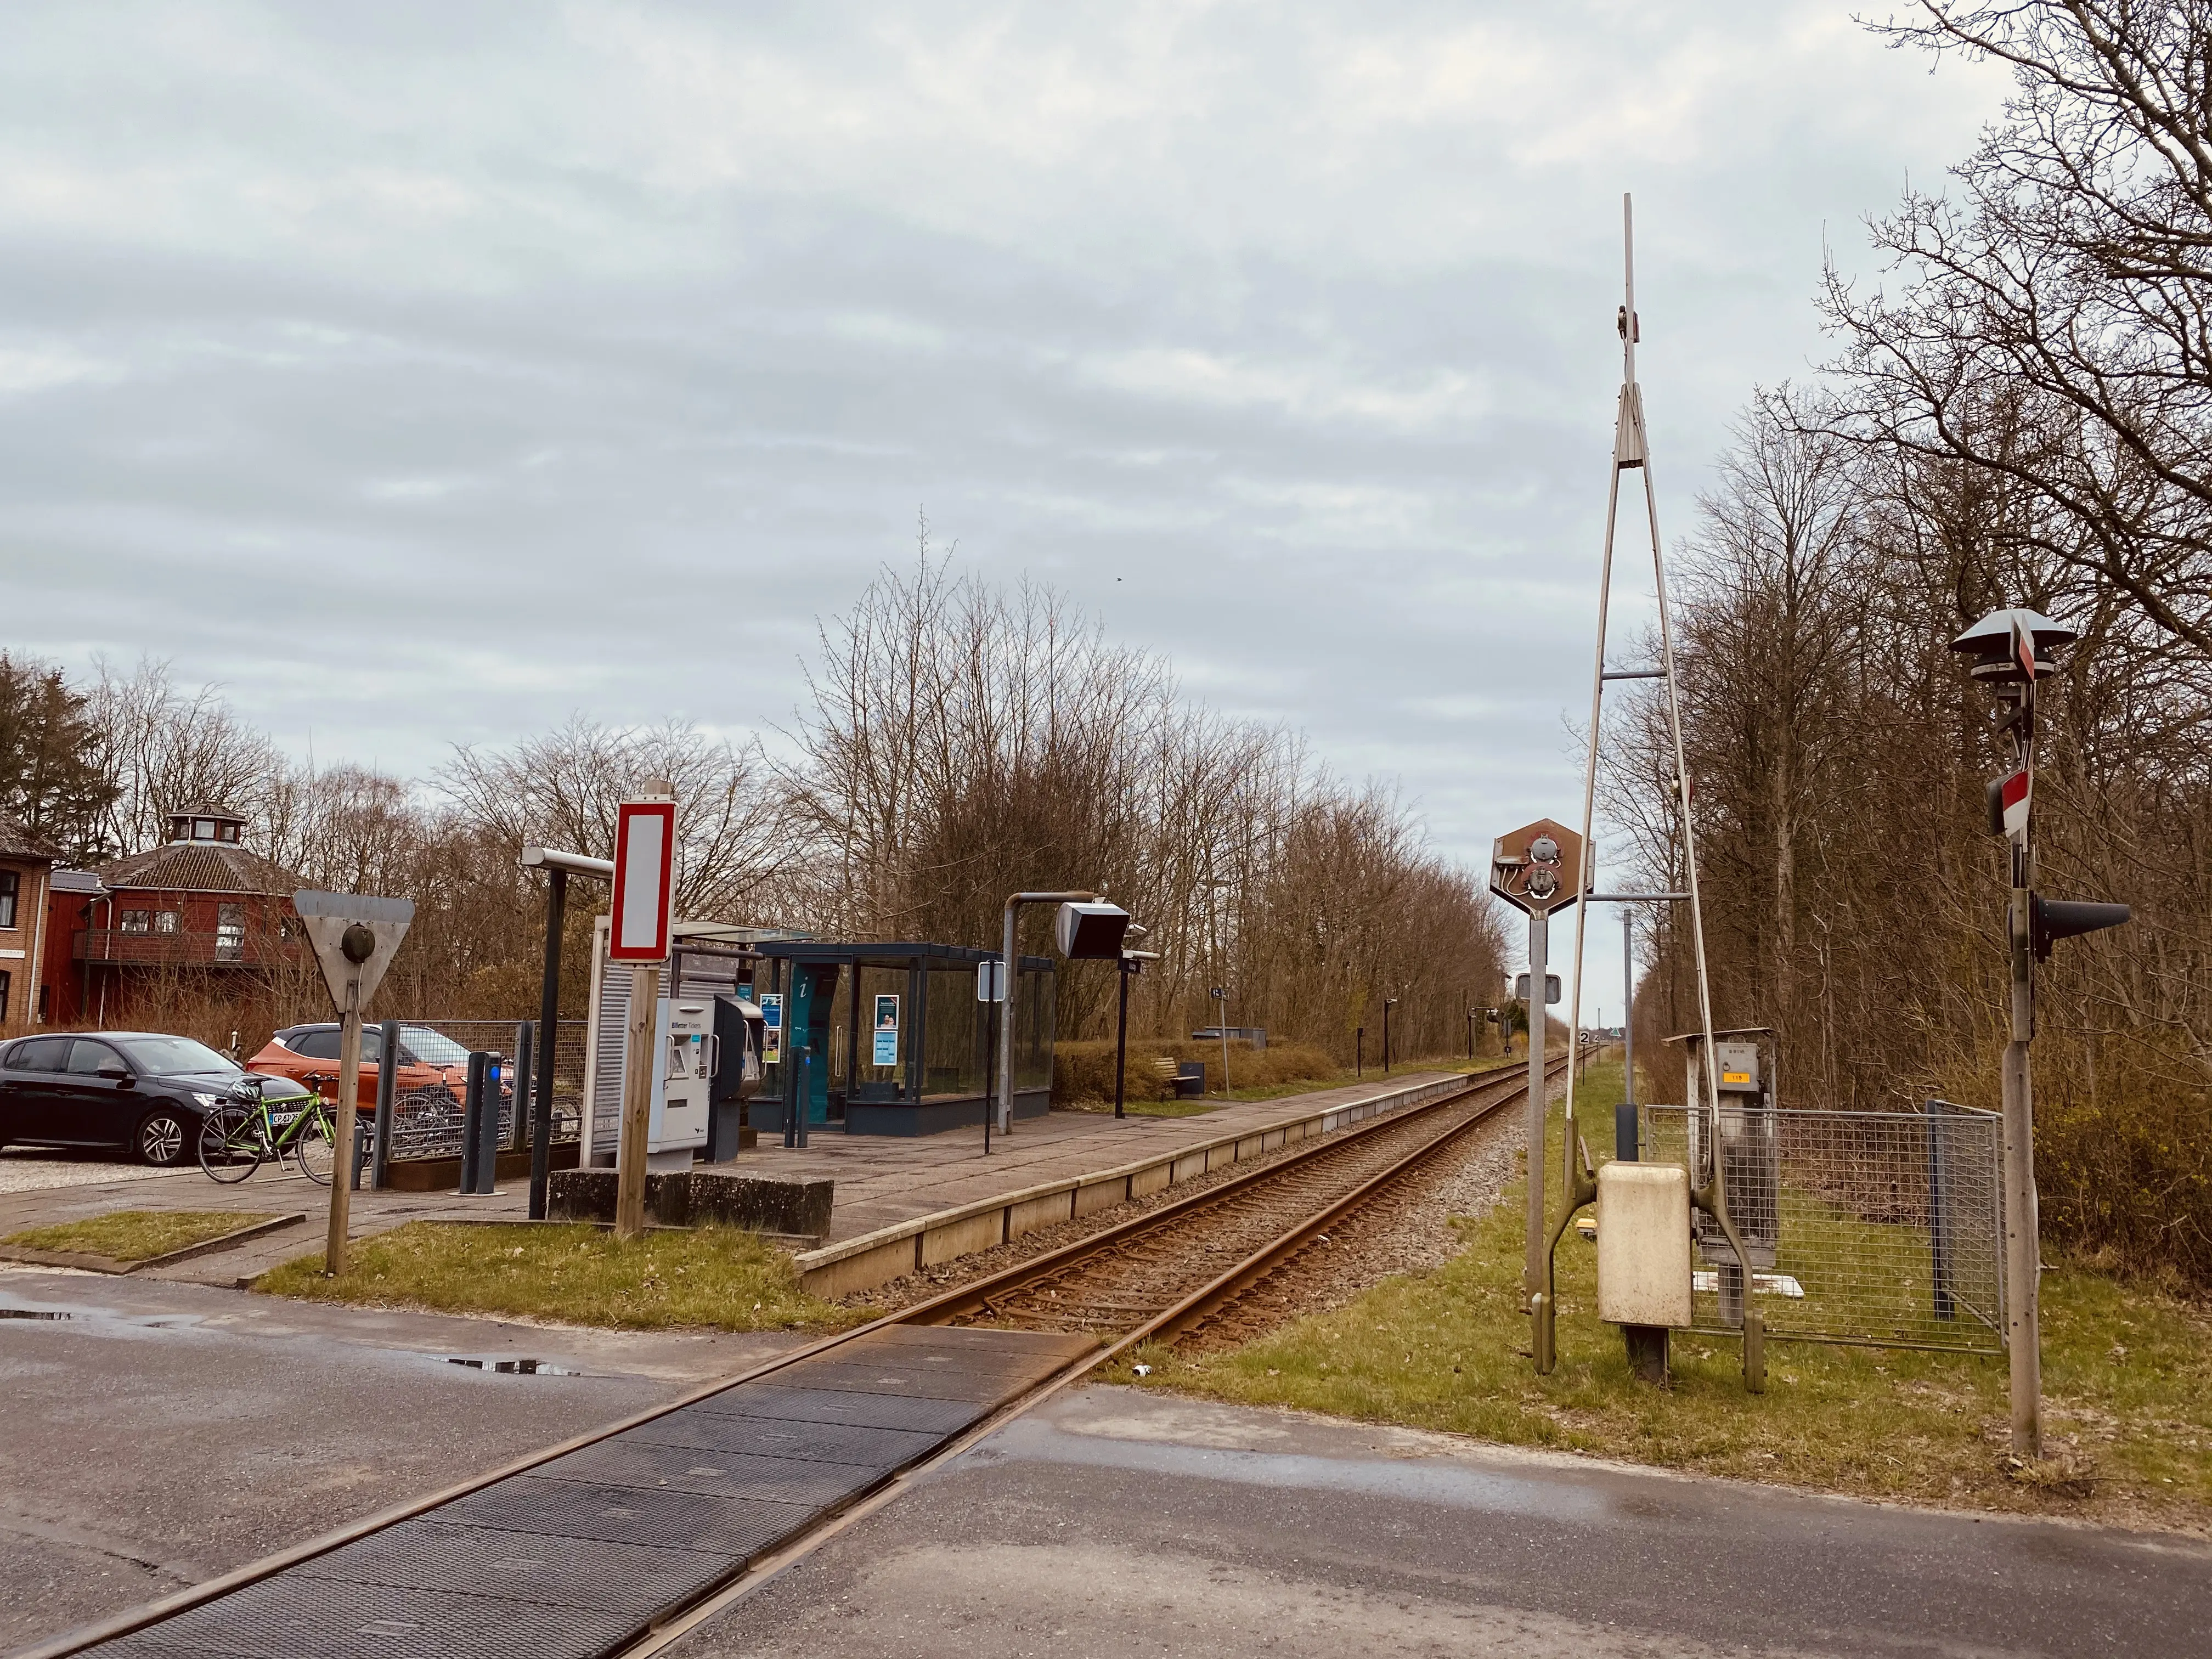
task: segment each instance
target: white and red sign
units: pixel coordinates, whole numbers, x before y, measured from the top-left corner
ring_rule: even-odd
[[[2014,838],[2024,836],[2027,830],[2032,798],[2032,773],[2023,767],[2003,779],[2000,786],[2003,827],[2008,836]]]
[[[662,961],[668,955],[671,939],[673,861],[676,836],[676,806],[672,801],[623,802],[618,807],[609,956],[611,960],[641,963]]]

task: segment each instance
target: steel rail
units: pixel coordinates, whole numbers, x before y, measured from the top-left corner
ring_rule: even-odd
[[[1327,1137],[1292,1155],[1085,1237],[903,1310],[896,1318],[910,1324],[943,1324],[959,1317],[988,1314],[986,1303],[1152,1232],[1164,1231],[1196,1214],[1320,1162],[1339,1158],[1371,1135],[1396,1129],[1421,1118],[1464,1103],[1468,1094],[1525,1085],[1526,1063],[1479,1076],[1466,1090],[1388,1116],[1371,1119],[1350,1131]],[[1491,1100],[1470,1122],[1480,1121],[1500,1103]],[[1566,1065],[1565,1057],[1547,1063],[1547,1075]]]

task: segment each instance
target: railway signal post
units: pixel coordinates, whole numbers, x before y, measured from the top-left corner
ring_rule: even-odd
[[[1990,828],[2007,840],[2009,876],[2007,922],[2010,1031],[2002,1065],[2005,1318],[2009,1370],[2012,1449],[2017,1457],[2040,1457],[2039,1286],[2039,1223],[2033,1161],[2030,1045],[2033,1034],[2033,963],[2048,958],[2052,941],[2118,925],[2130,918],[2124,904],[2044,900],[2033,891],[2035,872],[2031,834],[2037,681],[2055,671],[2054,653],[2079,635],[2030,609],[1995,611],[1952,641],[1952,649],[1971,655],[1969,675],[1992,690],[1998,705],[1997,727],[2008,741],[2011,766],[1988,787]]]
[[[1553,820],[1540,819],[1498,837],[1493,848],[1491,890],[1527,914],[1529,919],[1528,1078],[1525,1119],[1527,1187],[1524,1300],[1542,1323],[1547,1249],[1544,1169],[1547,1084],[1544,1063],[1547,1017],[1548,922],[1551,911],[1575,902],[1582,892],[1583,836]]]

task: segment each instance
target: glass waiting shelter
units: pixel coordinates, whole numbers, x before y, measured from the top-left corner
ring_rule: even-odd
[[[751,993],[780,1030],[779,1054],[747,1109],[749,1124],[763,1133],[781,1133],[787,1102],[798,1094],[806,1097],[809,1125],[842,1125],[848,1133],[921,1135],[981,1122],[997,1081],[994,1010],[977,1000],[978,963],[996,957],[994,951],[933,943],[850,943],[784,939],[760,941]],[[1015,985],[1014,1115],[1039,1116],[1048,1109],[1055,1011],[1054,964],[1049,957],[1023,957]]]

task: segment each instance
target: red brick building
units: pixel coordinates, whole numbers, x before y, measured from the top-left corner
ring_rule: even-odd
[[[300,964],[307,959],[290,896],[305,883],[297,874],[244,847],[247,816],[216,804],[201,803],[177,808],[169,814],[167,842],[103,866],[90,872],[60,872],[52,884],[50,929],[69,939],[67,973],[50,971],[48,1024],[128,1025],[137,992],[154,975],[190,975],[217,986],[223,977]]]
[[[27,833],[17,821],[0,813],[0,1036],[14,1036],[39,1022],[42,969],[46,961],[49,885],[61,851]]]

